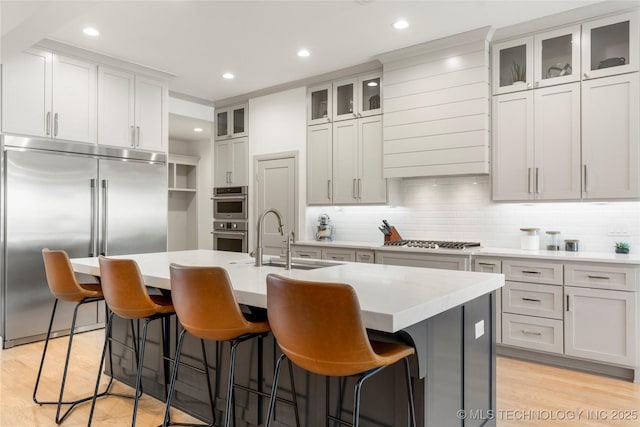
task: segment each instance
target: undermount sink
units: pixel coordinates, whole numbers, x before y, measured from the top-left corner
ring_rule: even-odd
[[[342,263],[330,261],[305,259],[304,260],[298,259],[293,259],[291,265],[291,269],[306,270],[310,270],[327,267],[341,265]],[[284,268],[286,263],[284,259],[278,257],[270,258],[265,257],[261,266],[279,267]],[[253,266],[255,262],[255,259],[231,261],[230,264],[244,264]]]

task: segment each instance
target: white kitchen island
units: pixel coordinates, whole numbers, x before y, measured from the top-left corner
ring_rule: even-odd
[[[495,409],[495,347],[493,313],[495,309],[494,291],[504,285],[504,275],[384,265],[346,263],[309,270],[296,269],[288,270],[272,266],[255,267],[247,254],[202,250],[118,256],[136,260],[147,285],[170,292],[169,263],[199,266],[221,266],[228,270],[238,302],[249,307],[266,308],[266,275],[273,273],[298,279],[347,283],[354,287],[360,301],[364,323],[370,333],[378,338],[401,340],[415,346],[417,351],[413,371],[419,426],[467,426],[496,425],[490,415]],[[402,391],[402,370],[390,367],[364,387],[363,410],[363,425],[406,426],[406,404]],[[304,425],[324,425],[324,380],[295,368],[296,387]],[[244,381],[256,383],[265,390],[271,385],[272,361],[278,349],[271,337],[254,346],[247,344],[246,367],[255,366],[255,358],[259,357],[261,369],[247,368]],[[184,374],[182,387],[178,386],[176,405],[196,415],[206,416],[206,392],[200,389],[204,382],[201,374]],[[258,400],[239,393],[235,403],[244,409],[241,418],[247,425],[259,425],[264,419],[264,406]],[[348,418],[352,400],[347,392],[341,405],[338,399],[342,385],[336,380],[332,388],[332,407]],[[100,276],[97,258],[71,259],[75,272]],[[162,398],[162,376],[148,374],[143,380],[144,390]],[[209,362],[221,380],[226,368],[216,369],[218,365],[226,363],[228,350],[222,351],[220,345],[213,344],[215,359]],[[114,367],[114,376],[128,383],[132,356],[122,353],[121,369]],[[149,370],[158,374],[163,371],[162,350],[158,347],[155,355],[150,351]],[[276,417],[285,425],[291,425],[291,412],[286,405],[280,405]],[[169,355],[173,354],[177,324],[170,334]],[[126,322],[116,328],[122,339],[127,340]],[[193,340],[193,358],[199,358],[197,342]],[[459,409],[474,414],[463,421]],[[217,390],[216,396],[224,396],[224,391]],[[282,392],[287,393],[288,386],[285,382]],[[242,375],[236,381],[243,383]],[[148,386],[149,381],[157,385]]]

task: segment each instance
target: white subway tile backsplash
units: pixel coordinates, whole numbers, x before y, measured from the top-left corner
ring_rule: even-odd
[[[396,206],[346,206],[308,207],[306,211],[307,238],[312,240],[320,213],[328,213],[335,227],[335,239],[379,243],[383,242],[383,236],[378,229],[382,219],[386,219],[397,228],[403,238],[443,240],[480,241],[483,246],[517,248],[520,244],[520,227],[537,227],[541,229],[541,245],[544,245],[544,232],[548,230],[559,230],[563,239],[580,239],[580,251],[612,252],[615,241],[628,241],[633,250],[640,250],[640,202],[633,202],[495,203],[491,201],[490,179],[486,176],[475,177],[458,177],[405,179],[400,182],[398,202]]]

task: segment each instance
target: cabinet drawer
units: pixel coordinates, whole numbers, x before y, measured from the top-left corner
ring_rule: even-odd
[[[504,344],[536,350],[562,354],[563,352],[563,320],[541,318],[537,317],[503,313],[502,342]]]
[[[321,248],[312,246],[292,246],[292,256],[295,257],[305,258],[320,259],[322,258],[321,252]]]
[[[502,263],[501,259],[497,258],[476,258],[474,261],[474,271],[479,272],[498,273],[502,273]]]
[[[562,320],[563,316],[563,288],[558,286],[546,285],[507,281],[503,289],[503,311],[508,313],[537,316]]]
[[[356,262],[355,250],[351,249],[322,248],[322,259],[340,261]]]
[[[374,263],[374,251],[370,250],[356,250],[356,262],[363,263]]]
[[[618,266],[609,264],[599,264],[586,263],[582,264],[565,264],[566,280],[566,285],[571,286],[630,291],[636,291],[639,271],[639,268]]]
[[[563,285],[563,263],[540,262],[525,260],[504,260],[502,264],[503,271],[506,280],[556,285]]]

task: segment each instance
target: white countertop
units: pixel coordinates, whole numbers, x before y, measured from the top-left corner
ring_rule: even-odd
[[[236,297],[239,303],[266,308],[266,276],[271,273],[303,280],[340,282],[347,283],[354,287],[361,305],[364,323],[367,328],[393,333],[497,289],[504,285],[504,275],[493,274],[360,263],[350,263],[311,270],[286,270],[282,268],[266,266],[256,267],[251,263],[249,255],[240,253],[204,250],[194,250],[117,256],[113,258],[130,258],[136,260],[147,285],[163,289],[170,289],[169,263],[205,266],[221,266],[227,269],[231,279]],[[75,258],[70,261],[76,272],[99,276],[98,258]]]
[[[498,248],[484,247],[461,250],[447,249],[432,249],[412,248],[392,246],[383,246],[382,243],[339,241],[297,241],[296,245],[302,245],[343,248],[394,251],[399,251],[436,254],[484,256],[524,258],[533,259],[555,260],[563,262],[569,261],[588,262],[598,262],[640,265],[640,254],[635,253],[627,254],[618,254],[614,252],[612,247],[611,252],[578,252],[558,251],[536,250],[525,250],[514,248]]]

